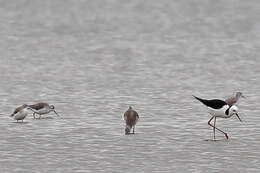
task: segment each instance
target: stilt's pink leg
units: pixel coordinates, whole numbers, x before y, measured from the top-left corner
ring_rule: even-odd
[[[228,140],[228,136],[227,133],[226,133],[218,128],[214,126],[210,123],[213,119],[215,116],[214,116],[208,121],[208,125],[209,125],[214,128],[223,133]]]
[[[214,136],[214,141],[216,139],[215,135],[216,123],[216,116],[214,119],[214,126],[213,130]]]

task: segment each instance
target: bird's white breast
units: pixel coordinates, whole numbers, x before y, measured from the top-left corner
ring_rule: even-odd
[[[38,114],[42,114],[40,115],[45,114],[46,114],[50,112],[50,109],[45,107],[43,108],[39,110],[38,109]]]
[[[210,114],[217,117],[223,117],[223,118],[227,116],[225,113],[226,111],[229,107],[228,105],[224,105],[223,107],[219,109],[215,109],[208,107],[209,111]]]
[[[28,111],[24,109],[20,111],[14,115],[14,119],[18,120],[23,119],[27,116],[28,112]]]

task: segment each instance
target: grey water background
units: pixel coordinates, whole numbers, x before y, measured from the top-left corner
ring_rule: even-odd
[[[260,2],[256,0],[220,0],[216,1],[204,0],[175,1],[169,0],[134,0],[130,1],[110,0],[43,0],[0,0],[0,7],[0,141],[0,173],[24,172],[29,173],[39,172],[43,173],[58,172],[66,173],[77,172],[188,172],[196,173],[203,172],[260,172],[260,133],[259,129],[260,119],[259,97],[260,75]],[[207,124],[209,117],[206,108],[192,97],[193,94],[203,98],[215,98],[224,99],[237,91],[243,92],[247,99],[241,99],[238,105],[242,124],[235,117],[217,120],[217,126],[229,133],[230,139],[225,141],[223,134],[217,133],[217,141],[206,141],[212,138],[212,130]],[[33,103],[41,101],[54,104],[61,118],[51,114],[40,120],[34,120],[31,115],[26,118],[24,123],[16,123],[9,116],[16,107],[24,103]],[[141,115],[134,135],[124,136],[124,123],[121,117],[130,104]]]

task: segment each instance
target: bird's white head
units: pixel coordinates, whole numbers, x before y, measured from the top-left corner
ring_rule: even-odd
[[[234,114],[238,112],[238,107],[236,105],[232,105],[234,106],[231,106],[229,110],[230,112],[230,114]]]
[[[54,105],[50,105],[50,111],[53,111],[58,117],[59,115],[56,111]]]
[[[230,107],[229,111],[229,115],[234,116],[232,115],[236,115],[239,120],[242,121],[239,116],[238,113],[238,107],[234,105]]]
[[[50,109],[54,110],[55,109],[54,105],[50,105]]]

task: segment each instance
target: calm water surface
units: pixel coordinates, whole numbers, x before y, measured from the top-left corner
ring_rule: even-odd
[[[237,0],[206,1],[202,0],[180,1],[135,0],[131,1],[107,0],[72,1],[62,0],[36,0],[0,1],[0,108],[0,173],[22,172],[31,173],[38,172],[42,173],[59,172],[65,173],[80,172],[107,172],[115,173],[130,172],[188,172],[192,173],[207,172],[223,172],[227,173],[240,172],[260,172],[260,135],[259,131],[260,117],[260,87],[260,2],[256,0],[249,1]],[[202,104],[192,98],[192,94],[205,98],[225,98],[233,94],[237,91],[242,91],[246,97],[239,102],[241,123],[234,117],[217,121],[217,125],[230,135],[230,140],[225,140],[223,135],[218,133],[218,141],[206,141],[212,138],[212,129],[206,124],[210,117]],[[60,118],[51,113],[40,120],[34,120],[31,115],[26,118],[24,123],[17,123],[9,117],[15,107],[25,103],[31,104],[40,101],[48,102],[55,105]],[[130,104],[140,113],[140,120],[136,128],[136,135],[124,136],[124,123],[121,117]]]

